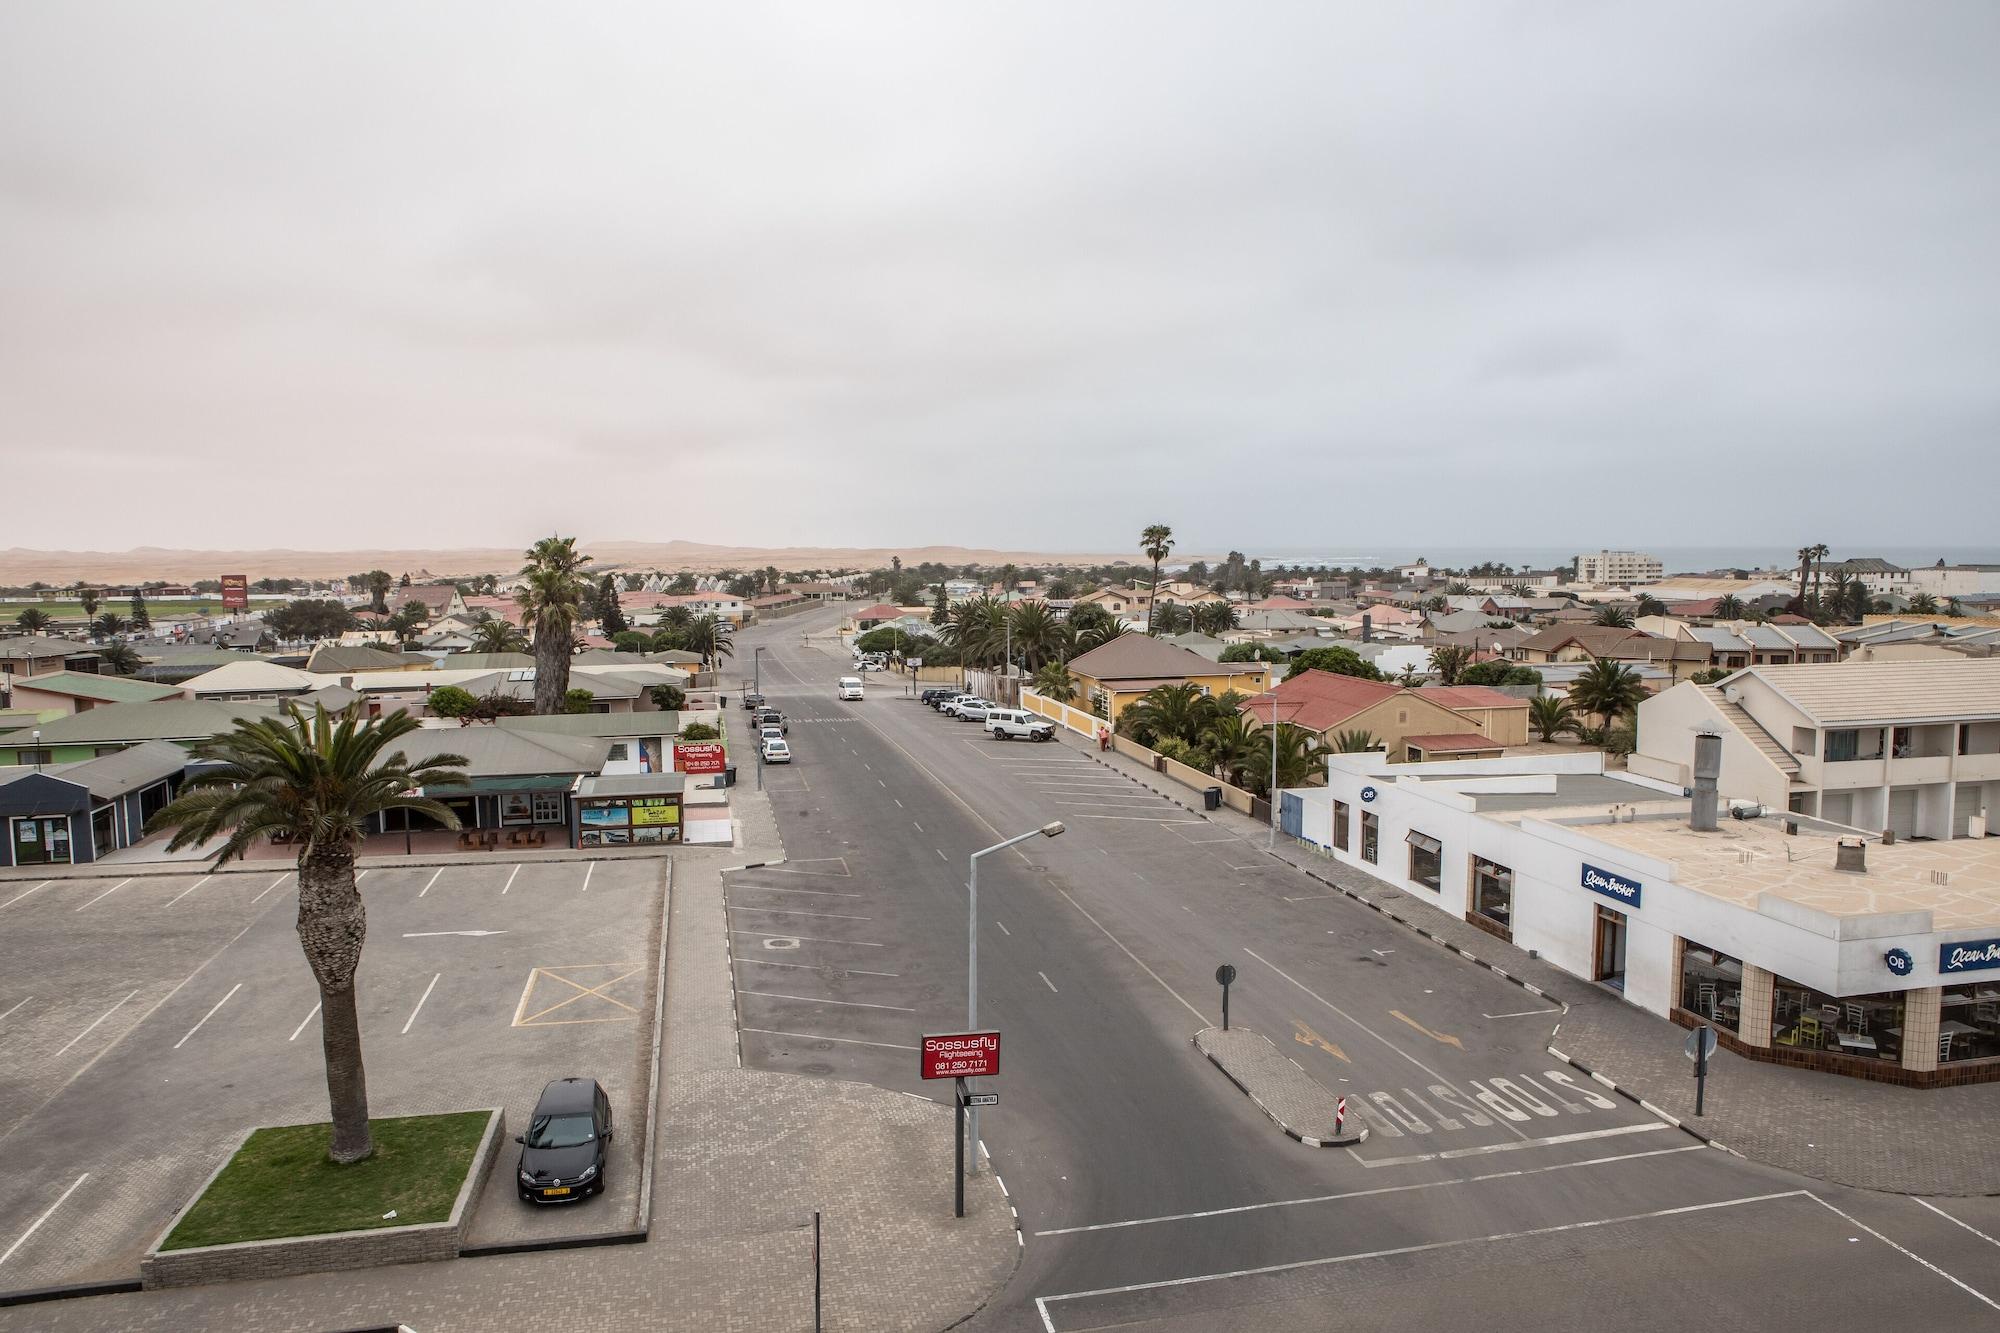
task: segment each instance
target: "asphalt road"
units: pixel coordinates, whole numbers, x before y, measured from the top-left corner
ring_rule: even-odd
[[[735,664],[743,672],[762,643],[761,690],[790,716],[794,764],[767,770],[791,861],[733,877],[729,891],[744,1060],[753,1066],[857,1078],[919,1094],[917,1036],[963,1024],[968,853],[1059,818],[1069,831],[982,860],[979,908],[980,1024],[1003,1030],[1003,1073],[980,1088],[1001,1095],[981,1134],[1021,1214],[1027,1249],[1016,1281],[973,1325],[991,1329],[1388,1327],[1451,1314],[1558,1327],[1874,1328],[1886,1317],[1938,1327],[2000,1323],[2000,1200],[1918,1201],[1837,1190],[1723,1155],[1578,1078],[1544,1053],[1555,1015],[1531,995],[1412,935],[1064,746],[1004,743],[916,704],[893,677],[872,676],[863,702],[834,698],[848,655],[801,642],[838,619],[832,608],[744,632]],[[1289,1139],[1190,1047],[1191,1034],[1221,1018],[1215,968],[1236,965],[1231,1022],[1267,1034],[1371,1124],[1369,1142],[1353,1151],[1307,1148]]]

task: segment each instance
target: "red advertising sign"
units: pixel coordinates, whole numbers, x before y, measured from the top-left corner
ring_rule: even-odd
[[[228,609],[246,609],[249,603],[247,576],[240,574],[225,574],[220,577],[221,604]]]
[[[674,743],[674,770],[686,774],[713,774],[725,772],[726,767],[726,753],[724,745],[719,742],[697,742],[693,743]]]
[[[997,1075],[1000,1071],[1000,1033],[996,1031],[970,1033],[924,1035],[921,1044],[921,1076],[925,1079],[978,1077]]]

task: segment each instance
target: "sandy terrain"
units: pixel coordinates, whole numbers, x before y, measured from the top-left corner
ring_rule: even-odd
[[[216,578],[225,573],[245,573],[253,580],[270,577],[333,578],[371,569],[457,577],[515,571],[523,561],[521,548],[487,548],[319,551],[281,550],[187,550],[144,547],[118,552],[0,549],[0,585],[19,586],[38,581],[61,587],[81,580],[120,583],[160,580],[182,582]],[[1135,553],[1098,554],[987,550],[957,547],[880,548],[732,547],[686,542],[585,541],[599,568],[655,568],[701,572],[759,569],[772,564],[782,570],[882,567],[898,555],[906,566],[935,561],[951,565],[1093,565],[1123,561],[1143,563]]]

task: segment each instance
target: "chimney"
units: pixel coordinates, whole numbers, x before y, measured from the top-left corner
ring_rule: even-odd
[[[1849,839],[1843,838],[1837,843],[1835,869],[1839,871],[1860,874],[1866,873],[1865,856],[1865,842],[1859,839]]]
[[[1372,616],[1365,611],[1361,617],[1361,641],[1365,643],[1372,642]]]
[[[1715,831],[1717,827],[1718,783],[1720,762],[1721,736],[1710,733],[1698,733],[1695,738],[1693,773],[1693,793],[1690,816],[1690,828],[1695,831]]]

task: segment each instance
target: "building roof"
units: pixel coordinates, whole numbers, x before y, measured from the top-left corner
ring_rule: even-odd
[[[228,730],[237,718],[263,718],[277,715],[274,704],[177,699],[169,699],[152,702],[107,704],[69,717],[39,724],[44,749],[68,745],[130,743],[153,739],[172,740],[199,740]],[[24,748],[34,744],[31,731],[23,729],[0,735],[0,747]]]
[[[40,660],[58,657],[97,656],[95,649],[90,645],[70,640],[30,634],[0,638],[0,659],[19,660]]]
[[[181,690],[174,686],[157,684],[125,677],[65,671],[41,675],[16,677],[10,681],[16,689],[30,689],[99,702],[147,702],[181,696]]]
[[[1191,650],[1212,661],[1218,659],[1221,653],[1229,646],[1213,636],[1197,632],[1164,637],[1166,642]]]
[[[451,653],[436,663],[440,669],[457,670],[509,670],[535,667],[536,662],[532,654],[517,652],[477,653]]]
[[[1425,686],[1416,691],[1420,696],[1453,709],[1528,708],[1526,700],[1489,687],[1474,685]]]
[[[1870,574],[1908,574],[1910,570],[1877,557],[1858,557],[1845,560],[1825,568],[1827,573]]]
[[[149,740],[111,754],[73,763],[46,767],[45,771],[83,786],[96,798],[109,799],[150,786],[183,771],[190,761],[190,754],[180,746],[164,740]]]
[[[1900,723],[2000,718],[2000,659],[1981,658],[1962,661],[1916,660],[1754,666],[1746,669],[1822,724]]]
[[[402,737],[392,744],[414,763],[438,755],[455,754],[466,760],[462,770],[475,779],[508,776],[596,773],[602,768],[611,742],[606,738],[527,733],[513,728],[476,725],[464,727],[426,727]]]
[[[503,729],[571,736],[622,738],[677,735],[684,724],[693,721],[706,721],[710,725],[719,725],[716,712],[682,712],[654,710],[623,713],[598,713],[539,715],[499,718],[494,725]]]
[[[852,620],[881,620],[894,619],[903,615],[905,611],[900,607],[884,603],[879,603],[864,609],[850,613]]]
[[[432,616],[444,613],[457,595],[457,587],[451,584],[435,585],[415,585],[391,589],[384,599],[394,608],[399,608],[409,601],[414,600],[421,602]]]
[[[1403,740],[1403,744],[1426,752],[1503,750],[1505,746],[1480,733],[1441,733],[1406,736]]]
[[[304,669],[317,675],[348,671],[404,669],[411,665],[411,659],[402,653],[367,645],[344,645],[336,643],[324,643],[314,648]]]
[[[1068,667],[1073,675],[1108,681],[1177,681],[1193,676],[1260,672],[1268,668],[1258,663],[1217,663],[1194,651],[1144,634],[1128,632],[1070,660]]]
[[[579,784],[575,795],[581,799],[662,795],[684,792],[687,779],[686,774],[668,771],[653,773],[623,774],[586,777]]]
[[[245,660],[225,664],[180,683],[183,690],[196,695],[244,693],[302,693],[327,684],[325,677],[311,672],[261,660]]]
[[[1311,610],[1322,604],[1283,596],[1272,596],[1246,604],[1250,610],[1296,611]]]
[[[1726,626],[1711,625],[1707,626],[1690,626],[1685,630],[1692,639],[1705,643],[1716,653],[1739,653],[1746,654],[1751,651],[1751,644]]]
[[[1237,710],[1251,720],[1268,725],[1272,717],[1275,698],[1277,719],[1320,733],[1403,691],[1395,684],[1311,669],[1284,681],[1272,689],[1240,704]]]

